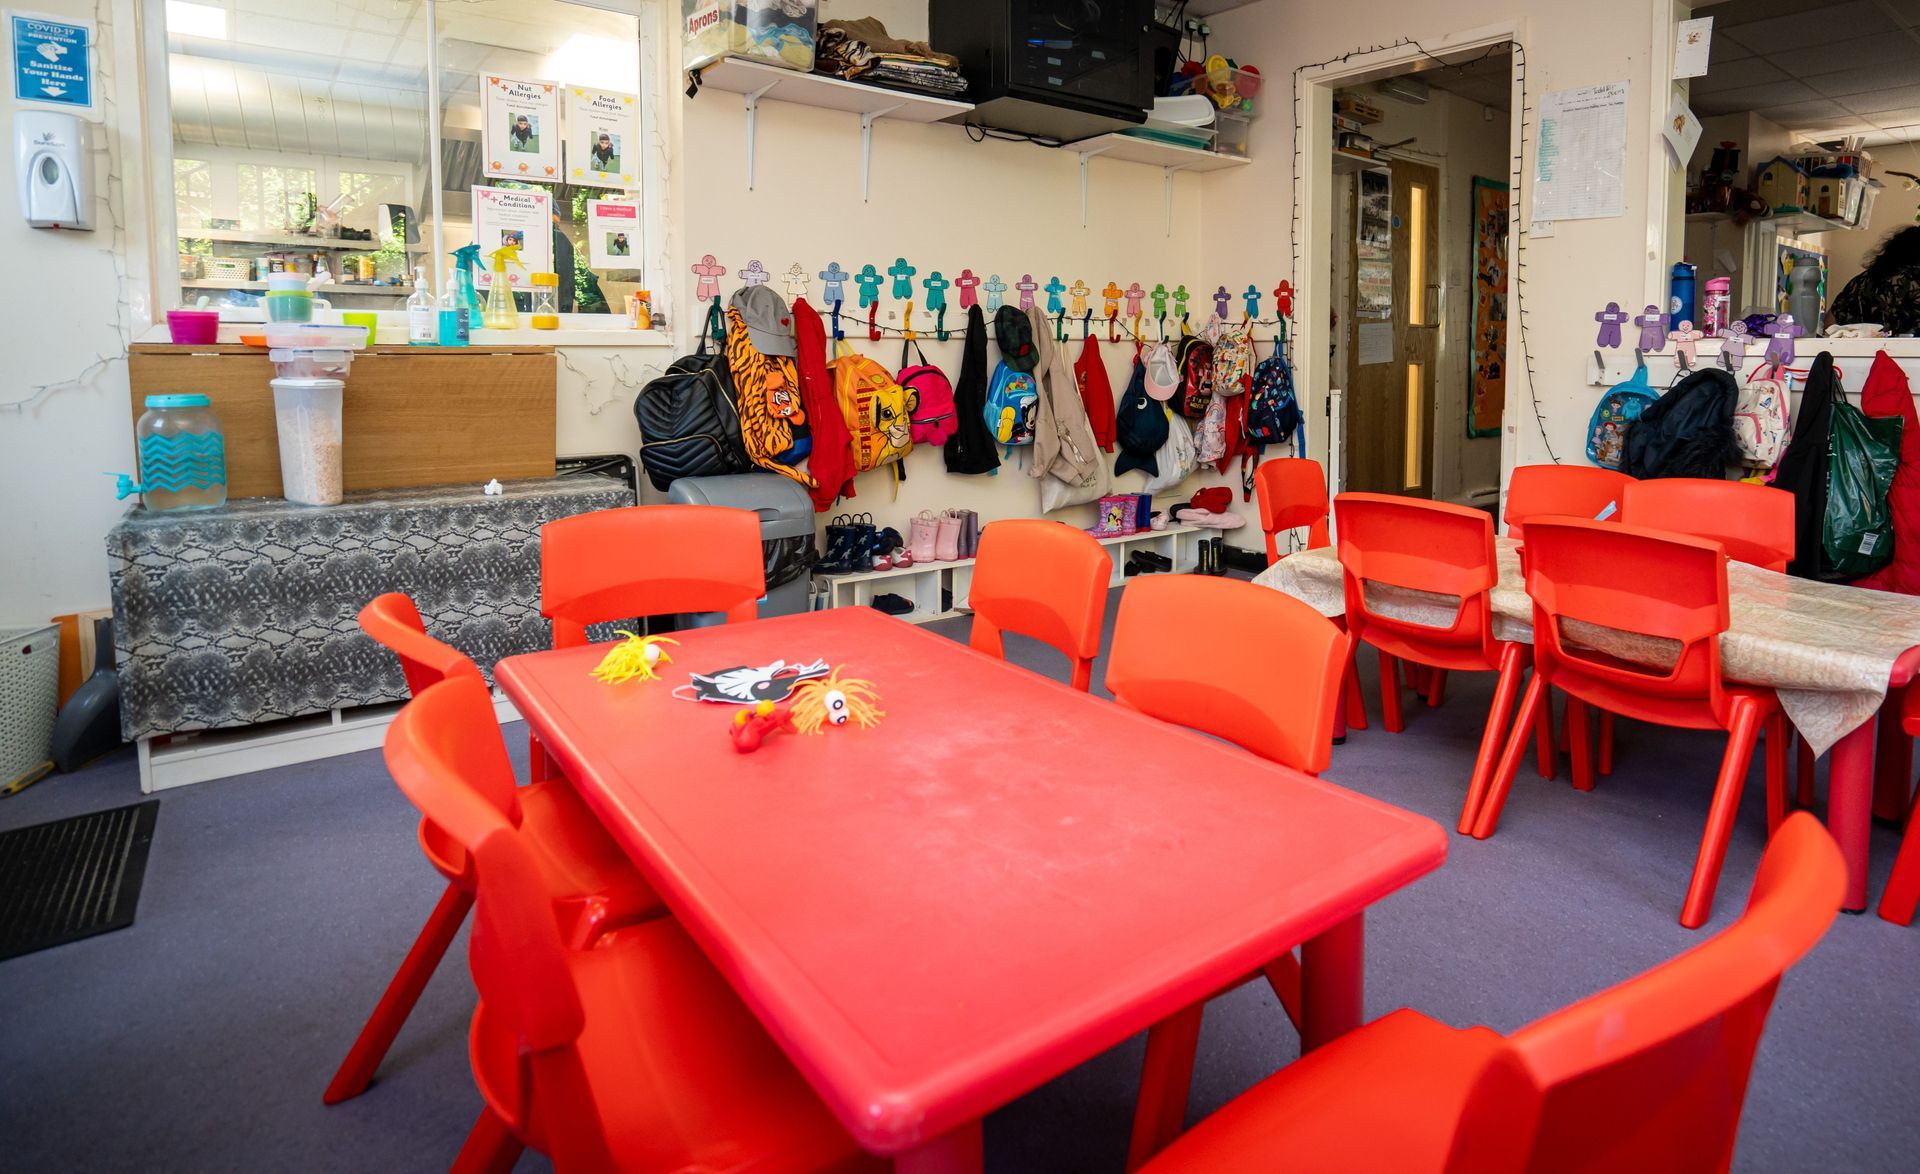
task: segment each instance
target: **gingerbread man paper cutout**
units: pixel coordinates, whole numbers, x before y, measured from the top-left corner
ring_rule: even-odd
[[[961,310],[970,309],[977,304],[977,289],[981,283],[981,279],[972,273],[971,268],[965,268],[953,282],[954,287],[959,290],[959,306]]]
[[[1719,335],[1722,341],[1721,350],[1721,359],[1723,367],[1737,371],[1744,362],[1748,345],[1752,339],[1744,320],[1736,319],[1720,330]]]
[[[1634,317],[1634,324],[1641,328],[1637,350],[1652,353],[1662,351],[1666,340],[1667,315],[1660,312],[1656,306],[1648,304],[1641,315]]]
[[[1147,295],[1137,281],[1130,284],[1124,295],[1127,305],[1127,312],[1129,316],[1138,316],[1141,312],[1142,301]]]
[[[1246,315],[1248,319],[1257,319],[1259,315],[1259,302],[1262,295],[1255,284],[1250,283],[1243,295],[1245,299]]]
[[[1003,305],[1003,296],[1008,287],[997,274],[991,274],[987,281],[981,284],[981,288],[985,296],[984,302],[985,310],[989,312],[996,312]]]
[[[1228,316],[1231,297],[1225,286],[1220,285],[1213,296],[1216,317],[1225,320]]]
[[[784,275],[784,286],[789,302],[804,299],[810,291],[810,280],[807,271],[796,261]]]
[[[1185,286],[1181,283],[1173,292],[1171,296],[1174,304],[1174,311],[1177,317],[1185,318],[1188,314],[1188,304],[1190,296]]]
[[[900,257],[886,272],[893,278],[892,297],[897,300],[910,300],[913,296],[911,280],[918,270],[909,264],[904,257]]]
[[[741,270],[738,275],[746,286],[750,287],[767,284],[773,276],[763,266],[759,260],[755,259],[750,261],[745,269]]]
[[[1120,299],[1125,295],[1125,291],[1114,282],[1110,280],[1100,293],[1104,301],[1104,316],[1110,319],[1118,316]]]
[[[922,283],[926,292],[925,303],[927,309],[931,311],[940,311],[946,308],[946,291],[951,283],[936,269]]]
[[[1050,277],[1044,288],[1047,295],[1047,312],[1051,315],[1056,315],[1065,311],[1061,295],[1066,291],[1067,287],[1056,274]]]
[[[1167,303],[1170,296],[1163,283],[1157,283],[1151,294],[1156,318],[1164,318],[1167,311]]]
[[[1071,294],[1072,315],[1076,318],[1084,317],[1088,311],[1088,297],[1093,291],[1081,279],[1077,279],[1068,292]]]
[[[1031,274],[1024,274],[1022,278],[1015,286],[1018,292],[1018,308],[1023,311],[1032,309],[1035,303],[1035,292],[1040,288],[1033,278]]]
[[[727,273],[724,265],[718,263],[713,254],[706,254],[691,269],[699,278],[696,289],[696,301],[710,301],[720,296],[719,278]]]
[[[826,304],[830,305],[844,301],[844,284],[853,277],[841,269],[837,262],[831,262],[827,269],[817,275],[824,284],[823,299]]]
[[[878,290],[884,279],[878,272],[872,263],[867,263],[853,279],[860,288],[858,304],[861,308],[878,305]]]
[[[1694,329],[1691,320],[1682,319],[1674,330],[1669,332],[1669,339],[1674,343],[1675,351],[1685,366],[1691,368],[1697,360],[1697,342],[1705,336],[1701,331]]]
[[[1622,343],[1621,326],[1630,318],[1626,311],[1621,310],[1617,302],[1609,302],[1606,308],[1594,315],[1594,320],[1600,324],[1596,339],[1596,347],[1619,348]]]
[[[1791,365],[1795,356],[1794,339],[1805,332],[1795,321],[1791,314],[1780,314],[1763,332],[1771,338],[1764,355],[1766,360],[1777,366]]]
[[[1283,318],[1290,318],[1292,313],[1294,291],[1290,281],[1282,280],[1273,292],[1276,299],[1276,308],[1277,316]]]

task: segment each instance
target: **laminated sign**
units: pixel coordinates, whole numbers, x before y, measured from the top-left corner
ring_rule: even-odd
[[[570,182],[598,187],[637,188],[639,179],[639,104],[636,95],[578,87],[568,87],[567,172]]]
[[[482,90],[483,141],[486,151],[483,173],[488,176],[551,182],[559,180],[562,133],[558,87],[553,83],[486,76]]]
[[[14,94],[18,100],[77,107],[91,107],[93,67],[91,52],[95,29],[91,23],[55,19],[16,12],[9,15],[8,23],[12,46]]]

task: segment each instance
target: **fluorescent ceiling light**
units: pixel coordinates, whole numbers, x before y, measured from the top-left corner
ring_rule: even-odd
[[[224,7],[181,0],[166,0],[165,10],[167,29],[170,34],[226,40],[228,15]]]

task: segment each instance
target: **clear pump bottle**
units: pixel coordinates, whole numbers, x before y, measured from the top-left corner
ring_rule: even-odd
[[[415,268],[414,291],[406,303],[408,318],[409,345],[420,346],[430,346],[438,344],[438,330],[435,301],[428,287],[424,265]]]
[[[437,304],[438,340],[440,346],[470,346],[471,321],[469,308],[456,290],[457,270],[451,267],[447,274],[447,280]]]

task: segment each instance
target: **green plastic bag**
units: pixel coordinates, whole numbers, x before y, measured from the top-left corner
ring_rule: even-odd
[[[1888,495],[1898,466],[1903,422],[1900,417],[1870,417],[1842,400],[1833,404],[1829,434],[1828,494],[1822,529],[1823,567],[1831,578],[1852,579],[1864,576],[1888,564],[1893,558],[1894,535]]]

